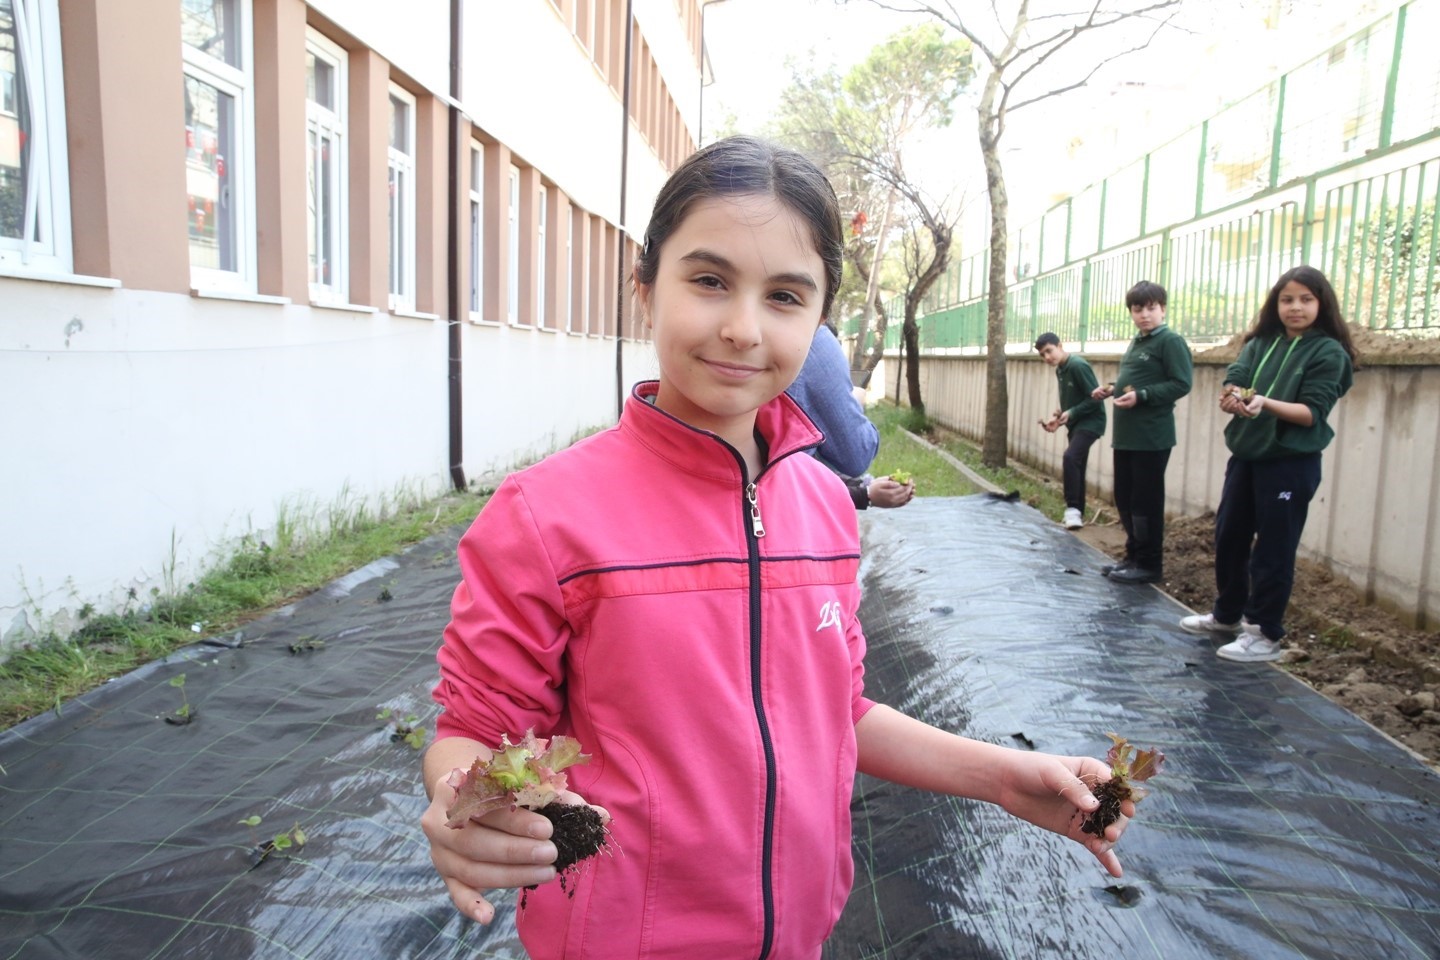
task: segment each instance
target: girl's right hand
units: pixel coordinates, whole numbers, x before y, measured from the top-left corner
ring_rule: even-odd
[[[487,890],[530,886],[548,882],[557,876],[553,864],[558,852],[550,840],[552,825],[545,817],[526,809],[493,811],[459,829],[448,827],[446,809],[454,803],[455,790],[442,780],[434,786],[433,798],[420,822],[431,847],[432,861],[459,912],[486,925],[494,919],[495,907],[483,896]],[[583,799],[572,792],[562,793],[560,803],[584,803]],[[604,821],[609,821],[608,813],[597,807]]]

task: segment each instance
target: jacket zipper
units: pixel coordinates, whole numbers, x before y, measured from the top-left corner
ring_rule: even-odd
[[[762,865],[763,932],[758,960],[766,960],[772,947],[774,936],[773,847],[776,800],[776,760],[762,694],[761,675],[761,585],[758,540],[765,535],[758,503],[757,485],[754,481],[745,483],[744,499],[750,522],[747,538],[750,614],[750,657],[752,700],[764,751],[766,770]]]

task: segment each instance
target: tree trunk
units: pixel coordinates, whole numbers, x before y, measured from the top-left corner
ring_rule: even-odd
[[[920,385],[920,352],[918,338],[918,314],[928,292],[948,267],[952,233],[948,226],[931,220],[928,225],[934,247],[933,257],[906,295],[902,332],[904,365],[908,390],[908,405],[922,415],[925,409]]]
[[[875,352],[873,361],[867,362],[865,346],[872,316],[872,309],[877,309],[878,315],[883,316],[883,307],[879,307],[879,273],[883,257],[885,237],[887,233],[894,202],[894,189],[888,192],[870,264],[863,272],[867,283],[867,290],[863,305],[859,335],[855,344],[851,360],[852,371],[873,371],[881,353]],[[883,344],[883,332],[876,336]]]
[[[979,115],[980,141],[991,211],[990,250],[988,280],[986,410],[981,462],[993,469],[1006,466],[1008,451],[1008,386],[1006,370],[1007,256],[1007,234],[1008,200],[998,147],[998,119],[982,108]]]

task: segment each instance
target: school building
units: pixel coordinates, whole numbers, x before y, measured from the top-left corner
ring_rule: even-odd
[[[82,605],[108,610],[180,588],[244,537],[268,538],[278,524],[319,525],[489,477],[613,420],[623,390],[654,367],[620,281],[661,183],[694,148],[702,93],[703,0],[313,0],[0,0],[0,565],[0,649],[48,627],[71,628]]]

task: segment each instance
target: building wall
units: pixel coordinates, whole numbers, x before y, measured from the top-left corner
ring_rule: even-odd
[[[64,125],[61,138],[71,233],[59,262],[28,263],[0,237],[0,444],[7,467],[0,474],[7,510],[0,512],[0,649],[50,627],[68,628],[83,604],[102,610],[187,584],[244,536],[272,537],[278,519],[323,526],[333,512],[437,493],[450,484],[448,321],[460,324],[463,474],[482,483],[612,421],[630,381],[654,375],[654,357],[629,311],[622,277],[663,177],[691,150],[699,51],[695,0],[640,0],[636,5],[626,211],[620,207],[624,0],[517,0],[501,4],[464,4],[462,90],[449,98],[449,8],[445,0],[407,4],[402,18],[383,0],[252,0],[247,4],[248,146],[226,159],[233,181],[251,189],[244,274],[220,280],[191,268],[197,148],[179,149],[188,104],[179,0],[26,0],[45,5],[58,26]],[[311,286],[306,49],[315,34],[343,53],[344,224],[333,296]],[[391,294],[391,94],[411,104],[414,219],[410,300],[397,304]],[[479,272],[471,309],[471,147],[477,151]],[[458,251],[450,261],[451,123],[457,123]],[[520,189],[512,204],[511,167]]]

